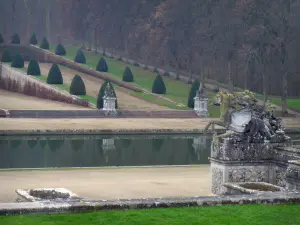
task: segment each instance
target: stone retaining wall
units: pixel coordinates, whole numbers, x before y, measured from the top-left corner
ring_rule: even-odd
[[[81,99],[76,96],[71,95],[68,93],[57,89],[34,78],[22,72],[10,67],[11,66],[1,63],[0,64],[0,89],[8,90],[9,91],[21,93],[26,95],[33,96],[45,99],[49,99],[55,101],[78,105],[88,107],[89,104],[87,100]]]
[[[84,73],[88,74],[94,77],[105,80],[109,80],[113,83],[120,86],[136,92],[142,92],[142,90],[132,85],[114,78],[104,73],[96,71],[95,69],[91,69],[83,65],[74,62],[61,56],[58,56],[51,52],[46,50],[44,50],[32,45],[23,45],[4,44],[0,45],[0,55],[1,57],[1,52],[3,52],[4,48],[8,49],[12,55],[13,53],[19,52],[23,55],[24,59],[28,61],[28,60],[33,59],[37,60],[40,62],[52,63],[59,64],[78,71]]]
[[[300,204],[300,194],[292,192],[290,193],[267,193],[259,195],[245,195],[214,197],[201,197],[179,198],[164,198],[142,199],[107,200],[92,201],[87,200],[73,201],[50,201],[22,203],[0,203],[0,215],[36,214],[39,213],[77,213],[97,211],[112,210],[144,209],[155,208],[165,208],[201,206],[239,205],[254,204]]]

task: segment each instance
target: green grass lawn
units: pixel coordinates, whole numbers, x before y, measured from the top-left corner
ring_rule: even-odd
[[[204,207],[177,208],[161,209],[134,210],[122,211],[107,211],[91,213],[71,214],[37,215],[0,216],[0,224],[7,225],[105,225],[103,224],[112,225],[194,225],[198,224],[209,225],[284,225],[288,224],[293,225],[300,224],[300,205],[246,205],[242,206],[226,206]]]
[[[296,110],[300,110],[300,99],[288,99],[287,102],[287,106],[289,109]],[[281,98],[277,97],[271,97],[271,102],[274,104],[281,106],[282,104]]]
[[[163,77],[166,86],[167,94],[163,96],[173,101],[179,103],[174,104],[155,97],[153,95],[142,93],[130,92],[128,93],[132,95],[154,103],[174,109],[180,109],[185,110],[189,109],[186,105],[190,89],[190,85],[186,84],[181,81],[175,80],[169,77]],[[134,85],[141,88],[151,91],[152,89],[152,84],[157,74],[151,71],[143,69],[137,66],[129,65],[123,62],[116,59],[112,59],[109,57],[104,57],[107,63],[109,68],[109,72],[107,74],[121,81],[126,66],[130,67],[133,73],[134,77]],[[97,54],[90,52],[85,52],[86,59],[87,63],[85,65],[91,69],[95,69],[98,62],[101,56]],[[75,57],[78,47],[70,46],[69,47],[65,47],[67,54],[65,57],[73,61]],[[219,108],[210,105],[209,110],[210,114],[214,117],[219,117]],[[208,91],[208,96],[213,99],[214,93]],[[54,53],[55,49],[52,45],[49,50]],[[185,106],[177,105],[180,104]]]

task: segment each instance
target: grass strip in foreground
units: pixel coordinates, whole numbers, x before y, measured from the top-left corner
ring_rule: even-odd
[[[43,215],[30,215],[4,216],[0,217],[0,224],[11,225],[96,225],[108,224],[119,225],[138,225],[143,224],[152,225],[191,225],[195,224],[216,225],[226,224],[235,225],[283,225],[287,224],[292,225],[300,224],[300,205],[244,205],[242,206],[237,205],[233,206],[224,206],[202,207],[178,208],[155,209],[139,210],[117,211],[107,211],[91,213],[65,214]]]

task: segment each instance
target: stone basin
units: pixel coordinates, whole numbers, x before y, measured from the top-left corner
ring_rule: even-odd
[[[268,192],[280,192],[285,190],[281,187],[271,184],[264,182],[242,182],[240,183],[225,183],[224,186],[227,189],[226,192],[227,195],[244,194],[258,194]]]
[[[64,188],[39,188],[35,189],[16,189],[17,197],[16,201],[19,202],[31,202],[52,200],[72,200],[79,199],[79,197],[74,193]]]

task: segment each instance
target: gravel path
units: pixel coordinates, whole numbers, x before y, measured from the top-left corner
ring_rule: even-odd
[[[138,198],[171,197],[200,196],[211,195],[210,188],[210,169],[209,165],[200,165],[202,166],[184,167],[179,167],[121,168],[85,169],[68,170],[36,171],[0,171],[0,178],[1,182],[0,189],[0,202],[4,203],[13,202],[16,197],[15,190],[21,188],[21,189],[42,188],[66,188],[80,196],[88,199],[99,200]]]
[[[49,129],[96,129],[105,130],[110,129],[114,130],[123,129],[129,130],[142,129],[146,130],[157,129],[196,129],[200,129],[205,127],[209,120],[210,119],[202,119],[198,118],[194,119],[159,119],[155,118],[151,119],[145,118],[130,118],[126,119],[122,118],[114,118],[110,119],[106,118],[97,119],[37,119],[15,118],[0,118],[0,130],[25,130],[38,129],[42,130]]]

